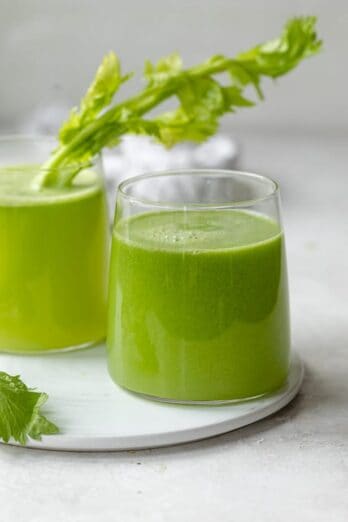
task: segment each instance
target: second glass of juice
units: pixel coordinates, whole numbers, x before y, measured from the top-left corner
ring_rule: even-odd
[[[263,176],[233,171],[179,171],[141,176],[124,182],[119,188],[112,239],[109,286],[109,309],[107,342],[109,371],[114,381],[123,387],[151,398],[177,402],[225,402],[249,399],[273,392],[283,385],[288,376],[290,344],[287,276],[283,233],[279,215],[279,192],[276,183]]]
[[[33,180],[38,173],[41,163],[46,160],[54,145],[54,141],[44,138],[11,137],[0,139],[0,351],[29,353],[76,348],[92,344],[104,338],[106,327],[106,313],[108,246],[109,239],[108,220],[101,164],[98,159],[87,165],[80,165],[81,170],[67,188],[47,188],[37,191],[32,188]]]

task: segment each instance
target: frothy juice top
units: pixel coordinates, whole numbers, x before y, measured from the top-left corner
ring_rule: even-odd
[[[39,170],[39,165],[17,165],[8,167],[0,167],[0,206],[21,206],[53,204],[58,204],[61,202],[67,202],[67,200],[84,197],[101,188],[101,183],[97,173],[91,169],[83,169],[75,178],[70,186],[62,188],[44,188],[39,191],[32,188],[32,183]]]
[[[199,251],[236,248],[248,246],[271,239],[280,234],[279,225],[268,218],[249,212],[228,209],[216,211],[215,210],[180,212],[182,211],[146,213],[120,222],[115,230],[115,235],[137,246],[153,249]]]

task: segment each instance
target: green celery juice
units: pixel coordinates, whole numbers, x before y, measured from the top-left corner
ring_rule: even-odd
[[[141,214],[122,220],[115,226],[110,267],[108,336],[109,370],[114,380],[125,388],[151,396],[184,401],[236,400],[258,396],[278,389],[287,378],[289,362],[289,337],[288,296],[283,235],[277,223],[263,216],[241,210],[165,211]]]
[[[74,347],[101,340],[105,336],[108,239],[106,202],[103,187],[98,175],[92,170],[84,170],[76,177],[71,186],[65,189],[49,188],[36,192],[30,188],[33,179],[37,174],[37,167],[28,165],[0,169],[0,351],[33,352]]]

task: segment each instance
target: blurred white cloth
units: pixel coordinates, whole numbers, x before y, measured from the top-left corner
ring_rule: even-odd
[[[203,144],[197,145],[186,143],[180,144],[169,150],[145,136],[126,135],[118,147],[112,150],[106,150],[103,155],[104,168],[110,207],[114,207],[118,184],[125,179],[144,173],[167,170],[193,168],[230,169],[236,167],[238,151],[236,143],[226,135],[216,135]]]

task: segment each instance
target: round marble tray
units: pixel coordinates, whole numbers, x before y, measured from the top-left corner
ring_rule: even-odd
[[[271,396],[235,404],[219,406],[193,406],[159,403],[138,397],[114,385],[108,375],[105,360],[105,347],[101,345],[90,349],[74,352],[48,355],[16,356],[0,353],[0,369],[11,374],[20,374],[26,384],[49,394],[49,400],[43,412],[61,428],[60,435],[44,436],[41,441],[28,441],[27,447],[43,449],[69,451],[99,451],[124,450],[159,447],[193,441],[210,437],[236,429],[257,421],[276,412],[290,402],[300,389],[304,372],[302,363],[298,355],[293,357],[289,378],[284,388]]]

